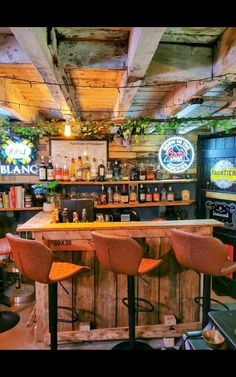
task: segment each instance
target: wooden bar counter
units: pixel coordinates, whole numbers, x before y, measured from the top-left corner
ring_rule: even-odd
[[[193,271],[182,268],[177,262],[173,253],[170,238],[170,231],[175,228],[210,236],[213,232],[213,227],[223,226],[223,223],[210,219],[155,222],[151,221],[129,222],[112,222],[74,223],[52,224],[52,213],[40,212],[28,221],[17,228],[17,232],[32,232],[34,239],[50,247],[59,259],[89,266],[92,271],[79,274],[76,278],[62,282],[64,287],[58,286],[59,305],[72,307],[73,305],[79,312],[79,322],[72,324],[58,322],[59,331],[58,336],[58,342],[91,341],[109,339],[123,339],[128,338],[128,328],[127,309],[122,303],[122,298],[127,296],[126,276],[114,274],[102,268],[95,257],[94,244],[90,232],[94,230],[107,234],[143,239],[145,246],[145,257],[162,258],[163,262],[159,268],[137,279],[137,293],[139,297],[150,301],[154,306],[154,311],[137,313],[137,325],[136,336],[147,338],[169,336],[181,336],[185,331],[200,328],[200,309],[194,302],[194,297],[200,295],[201,287],[201,279],[199,274]],[[48,319],[47,286],[36,282],[36,321],[35,334],[37,341],[48,341]],[[164,325],[164,316],[174,314],[177,320],[178,324],[174,326]],[[67,312],[59,310],[59,317],[66,318]]]

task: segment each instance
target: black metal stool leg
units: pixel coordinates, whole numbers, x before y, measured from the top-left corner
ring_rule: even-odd
[[[204,274],[203,287],[203,309],[202,316],[203,314],[202,323],[202,327],[204,328],[208,323],[208,313],[210,310],[210,305],[211,287],[211,276],[207,275]]]
[[[129,339],[130,340],[119,343],[112,349],[116,350],[123,349],[129,350],[144,349],[151,349],[153,348],[149,345],[143,342],[135,340],[135,315],[136,311],[135,298],[135,276],[127,276],[128,290],[128,309],[129,331]]]
[[[57,283],[52,283],[48,285],[49,289],[48,288],[49,306],[49,331],[51,335],[51,342],[50,346],[51,350],[57,350],[57,324],[58,320],[57,309]]]
[[[130,349],[134,349],[135,339],[135,281],[134,276],[127,276],[128,290],[128,308],[129,328],[129,341]]]

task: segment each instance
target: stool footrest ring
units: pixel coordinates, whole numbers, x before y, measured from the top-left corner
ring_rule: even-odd
[[[135,297],[135,311],[138,312],[150,312],[154,311],[154,306],[147,300],[140,298]],[[122,299],[122,303],[127,307],[128,307],[128,297],[126,297]],[[139,306],[140,301],[141,302],[147,305],[145,306],[147,307],[141,306]]]
[[[72,317],[74,317],[70,320],[71,319],[66,319],[58,318],[58,322],[70,323],[74,323],[78,321],[79,317],[79,315],[77,311],[73,308],[71,308],[64,306],[58,306],[58,309],[62,309],[67,310],[72,312]]]

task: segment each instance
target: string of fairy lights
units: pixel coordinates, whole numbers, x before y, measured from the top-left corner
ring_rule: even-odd
[[[135,85],[134,83],[118,86],[109,85],[109,86],[105,85],[104,81],[102,85],[91,85],[93,84],[85,85],[77,85],[76,83],[76,88],[99,89],[114,89],[118,90],[122,89],[143,88],[149,88],[163,86],[170,86],[174,87],[174,85],[179,84],[183,84],[187,85],[192,82],[198,82],[204,86],[204,82],[209,82],[217,80],[222,79],[221,81],[230,82],[236,81],[236,75],[233,71],[232,73],[230,73],[208,77],[200,78],[202,79],[192,79],[188,81],[178,81],[149,83],[145,83],[145,79],[140,85]],[[50,82],[46,80],[41,81],[22,78],[17,77],[14,75],[10,76],[6,75],[0,75],[0,78],[17,81],[20,81],[24,83],[28,83],[31,87],[34,85],[48,85],[59,86],[60,88],[65,87],[75,87],[75,84],[66,82],[61,83],[55,82]]]
[[[195,79],[188,81],[169,82],[149,84],[147,83],[139,85],[130,84],[117,87],[118,86],[106,86],[104,82],[103,85],[76,85],[76,88],[97,89],[117,89],[120,94],[120,89],[124,89],[126,88],[131,89],[133,88],[146,89],[145,92],[152,93],[158,92],[163,93],[169,93],[171,90],[161,90],[155,88],[166,86],[174,88],[176,84],[186,84],[186,89],[191,82],[198,82],[203,85],[207,81],[213,81],[221,79],[224,81],[228,81],[232,83],[232,80],[236,80],[236,73],[228,73],[212,77],[207,77],[200,79]],[[79,109],[79,114],[101,114],[106,115],[121,116],[125,113],[127,118],[131,118],[131,113],[146,112],[161,109],[161,110],[175,108],[179,106],[188,105],[190,101],[184,101],[175,103],[167,105],[162,104],[163,99],[161,98],[159,102],[153,102],[159,100],[155,99],[143,99],[139,98],[134,102],[129,110],[87,110]],[[49,107],[11,101],[0,98],[0,103],[6,106],[13,105],[19,108],[23,107],[35,108],[43,111],[55,112],[59,112],[66,116],[72,114],[68,110],[61,107]],[[32,87],[35,85],[50,85],[62,87],[63,86],[74,86],[74,84],[49,82],[45,80],[42,81],[32,80],[16,77],[15,75],[10,76],[4,75],[0,75],[0,78],[19,82],[28,83]],[[201,104],[202,107],[206,107],[210,111],[216,109],[215,113],[223,107],[221,106],[207,105]],[[148,102],[151,102],[151,106],[145,107],[142,105]],[[229,106],[227,110],[234,110],[234,108]]]

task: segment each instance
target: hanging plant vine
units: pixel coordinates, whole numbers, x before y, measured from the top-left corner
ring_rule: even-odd
[[[199,118],[189,119],[184,119],[170,118],[164,121],[155,120],[150,117],[142,117],[134,119],[130,119],[117,123],[106,120],[108,119],[98,120],[90,120],[74,122],[70,122],[72,132],[72,136],[82,139],[103,139],[105,134],[108,139],[113,136],[110,134],[111,128],[117,127],[122,137],[127,138],[133,135],[136,143],[146,139],[148,135],[155,135],[176,134],[179,128],[185,126],[192,126],[200,124],[206,128],[215,130],[220,129],[222,132],[229,133],[230,129],[236,125],[236,120],[230,118],[224,119],[213,119],[209,114],[209,119],[205,114],[203,119]],[[22,122],[11,122],[6,116],[0,118],[0,131],[1,141],[3,142],[12,135],[19,136],[24,136],[34,143],[44,136],[52,137],[63,136],[65,122],[59,122],[55,120],[47,121],[41,121],[35,122],[33,126],[28,126]]]

